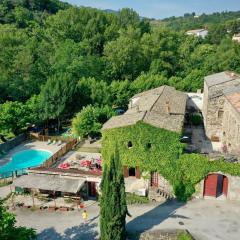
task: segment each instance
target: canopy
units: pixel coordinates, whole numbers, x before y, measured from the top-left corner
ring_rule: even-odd
[[[85,182],[85,179],[75,178],[70,178],[62,177],[58,175],[37,174],[32,174],[28,175],[25,175],[20,177],[15,180],[14,181],[13,185],[16,187],[26,188],[35,189],[64,192],[71,193],[77,193],[83,186]]]

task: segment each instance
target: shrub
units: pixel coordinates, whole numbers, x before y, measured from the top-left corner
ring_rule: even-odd
[[[191,117],[191,121],[193,125],[197,126],[201,124],[202,122],[202,116],[199,114],[193,114]]]
[[[149,199],[146,197],[137,195],[133,193],[127,193],[126,200],[127,200],[127,204],[131,205],[134,204],[144,204],[149,202]]]

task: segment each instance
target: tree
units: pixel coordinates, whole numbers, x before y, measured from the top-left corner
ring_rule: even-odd
[[[122,167],[119,155],[117,146],[115,146],[114,154],[110,158],[110,164],[105,163],[104,168],[103,177],[101,185],[101,191],[100,208],[101,206],[100,215],[100,223],[101,239],[108,240],[113,240],[111,239],[120,240],[126,240],[126,230],[125,226],[126,222],[126,215],[129,215],[127,207],[124,180]]]
[[[3,206],[3,202],[0,198],[0,239],[3,240],[9,240],[13,239],[24,240],[31,240],[36,239],[36,233],[34,229],[30,228],[21,227],[17,227],[15,226],[16,222],[15,216],[11,213],[7,212],[6,208]]]
[[[108,106],[102,107],[95,107],[91,105],[88,105],[88,106],[82,109],[76,116],[73,120],[72,123],[72,127],[75,134],[81,137],[85,137],[89,136],[93,137],[100,134],[100,130],[102,126],[108,119],[114,115],[114,111],[109,107]]]
[[[55,75],[49,78],[47,82],[43,87],[40,94],[39,107],[41,111],[40,114],[41,115],[43,120],[56,119],[57,119],[58,123],[58,130],[59,132],[60,123],[60,119],[65,111],[67,110],[71,102],[76,86],[76,82],[72,81],[70,76],[66,74],[58,74],[60,75]]]
[[[130,27],[126,30],[121,32],[121,34],[119,38],[106,44],[104,50],[105,60],[106,58],[107,69],[106,69],[108,77],[115,79],[126,79],[132,80],[138,76],[141,71],[144,71],[145,62],[144,57],[141,50],[141,46],[139,41],[140,37],[140,33],[139,29],[135,29]]]
[[[0,106],[0,128],[1,132],[18,134],[21,129],[25,127],[27,123],[33,123],[34,119],[32,115],[32,111],[29,106],[19,102],[12,102],[8,101],[1,105]]]
[[[144,73],[140,75],[139,76],[136,80],[133,81],[131,85],[131,89],[132,89],[134,93],[138,93],[144,91],[154,88],[160,87],[161,86],[167,84],[169,85],[168,81],[167,83],[167,78],[160,74],[158,74]]]

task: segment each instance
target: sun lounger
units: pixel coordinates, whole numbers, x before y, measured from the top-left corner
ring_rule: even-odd
[[[48,139],[47,144],[48,145],[52,143],[51,139]]]
[[[57,143],[57,147],[58,146],[62,145],[62,141],[60,139]]]
[[[56,145],[57,142],[55,141],[57,140],[53,140],[52,145]]]

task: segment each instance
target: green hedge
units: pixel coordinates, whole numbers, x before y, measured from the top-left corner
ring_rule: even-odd
[[[240,175],[240,165],[231,163],[228,163],[221,160],[217,161],[209,161],[207,157],[199,154],[183,154],[184,144],[179,142],[180,134],[163,129],[156,128],[141,121],[134,125],[126,127],[112,129],[103,131],[102,150],[103,159],[110,159],[109,156],[113,151],[116,141],[118,145],[120,157],[123,164],[130,167],[139,166],[142,171],[157,171],[165,178],[166,178],[173,187],[175,195],[179,200],[184,201],[188,200],[195,191],[195,185],[201,181],[210,172],[220,172],[236,176]],[[128,149],[128,142],[132,142],[132,147]]]

